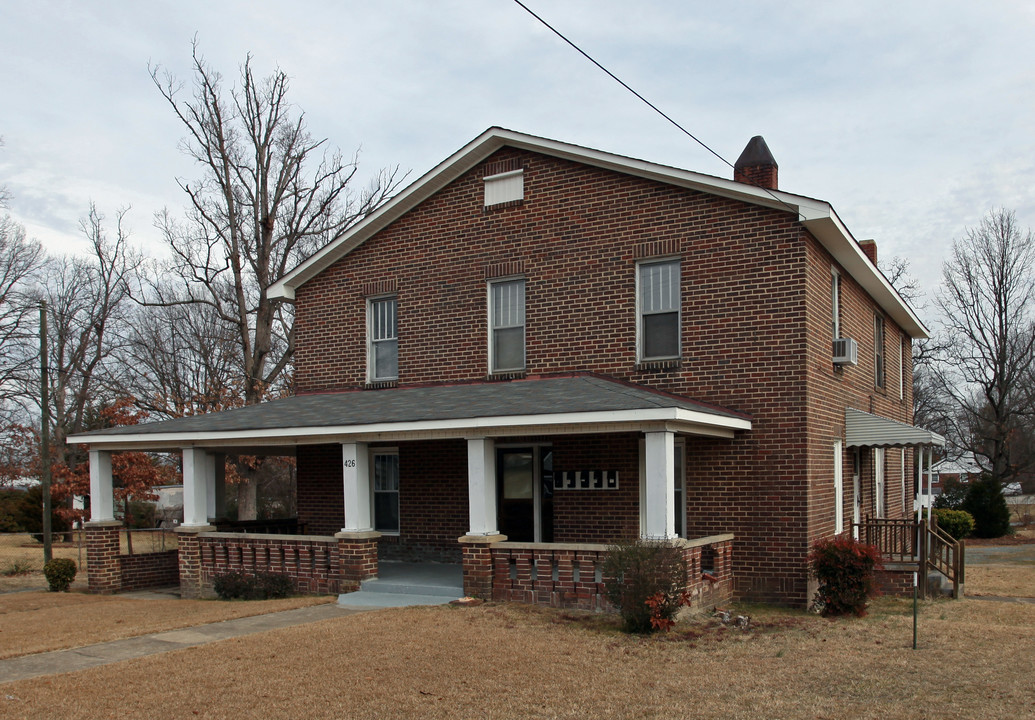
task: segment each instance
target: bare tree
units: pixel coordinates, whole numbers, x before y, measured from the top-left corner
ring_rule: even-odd
[[[91,418],[104,397],[111,400],[122,394],[122,366],[113,360],[124,331],[125,314],[131,302],[129,292],[133,276],[140,264],[140,258],[130,247],[123,223],[126,210],[119,211],[116,218],[115,236],[110,238],[104,224],[104,218],[92,204],[88,216],[81,223],[81,229],[92,244],[93,256],[55,258],[48,262],[46,279],[39,292],[48,300],[48,324],[50,366],[50,394],[53,405],[53,442],[58,455],[54,460],[74,466],[75,462],[69,462],[71,450],[64,441],[67,435],[87,429]]]
[[[1035,368],[1035,236],[1019,227],[1013,213],[1002,209],[989,212],[978,228],[968,230],[965,236],[954,243],[951,258],[943,268],[944,285],[937,298],[945,329],[945,348],[938,356],[938,383],[957,411],[955,436],[979,459],[984,458],[993,478],[1003,484],[1024,472],[1032,457],[1021,451],[1023,438],[1031,433],[1035,410],[1033,375]]]
[[[38,355],[37,306],[31,292],[36,280],[35,276],[44,262],[44,254],[38,242],[27,240],[22,226],[6,215],[0,217],[0,414],[7,417],[19,404],[24,405],[28,398],[27,391]]]
[[[170,268],[182,283],[174,294],[154,282],[147,302],[170,305],[187,302],[206,306],[232,331],[237,349],[243,402],[250,405],[260,402],[268,392],[282,391],[294,350],[291,307],[269,297],[269,287],[295,265],[323,245],[339,238],[350,226],[382,203],[399,185],[398,169],[381,171],[365,189],[356,193],[350,184],[357,170],[356,157],[346,161],[338,151],[327,151],[325,140],[316,140],[308,132],[304,117],[287,101],[288,76],[279,69],[265,79],[255,78],[249,56],[241,67],[239,84],[227,91],[220,75],[200,57],[196,41],[193,48],[193,93],[184,98],[182,84],[158,67],[151,67],[152,80],[186,130],[182,149],[200,165],[202,174],[198,182],[179,181],[190,202],[185,219],[177,221],[166,211],[156,219],[174,258]],[[246,481],[239,484],[239,518],[255,517],[254,485]]]

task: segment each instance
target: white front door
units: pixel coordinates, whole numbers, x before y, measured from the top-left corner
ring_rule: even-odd
[[[885,448],[874,448],[873,455],[875,484],[874,493],[874,513],[877,518],[881,518],[885,517],[885,479],[884,475],[885,457]]]

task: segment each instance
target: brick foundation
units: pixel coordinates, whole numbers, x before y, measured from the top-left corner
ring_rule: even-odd
[[[363,580],[377,577],[378,571],[378,539],[381,533],[373,532],[341,532],[333,536],[337,539],[340,562],[341,593],[357,590]]]

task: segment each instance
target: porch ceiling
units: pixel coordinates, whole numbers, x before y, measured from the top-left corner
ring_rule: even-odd
[[[945,440],[941,435],[918,427],[851,408],[847,408],[845,412],[846,442],[847,447],[897,447],[930,445],[945,446]]]
[[[751,416],[704,403],[599,376],[584,374],[559,377],[541,377],[503,382],[487,382],[303,395],[218,413],[73,435],[67,441],[102,450],[137,449],[165,450],[190,446],[279,449],[289,454],[293,446],[344,441],[377,441],[542,434],[573,434],[665,429],[681,433],[732,438],[737,431],[751,430]]]

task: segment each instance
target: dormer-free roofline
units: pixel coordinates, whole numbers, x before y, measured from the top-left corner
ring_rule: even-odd
[[[425,200],[505,146],[525,150],[773,209],[796,213],[799,220],[896,323],[913,338],[928,338],[929,331],[883,275],[866,256],[859,244],[840,220],[830,204],[819,200],[636,159],[504,129],[493,126],[407,187],[340,237],[311,256],[270,287],[270,297],[294,300],[295,290]]]

